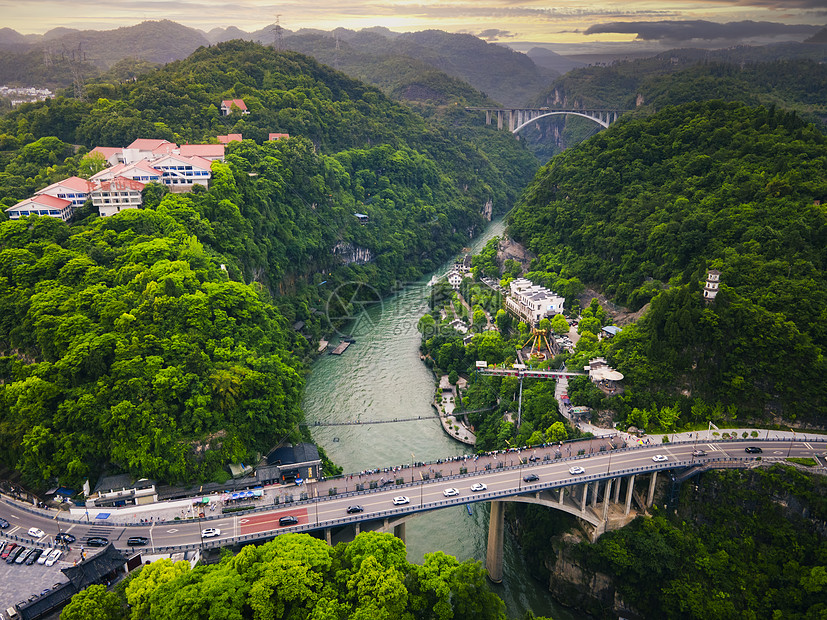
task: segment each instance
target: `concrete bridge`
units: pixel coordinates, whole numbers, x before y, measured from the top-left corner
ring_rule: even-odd
[[[159,521],[157,512],[170,509],[163,502],[153,505],[128,507],[103,519],[91,508],[84,517],[67,518],[7,500],[0,503],[0,515],[12,523],[12,528],[1,531],[3,537],[48,547],[57,532],[71,532],[80,542],[92,535],[104,535],[117,546],[125,547],[129,536],[146,536],[154,553],[240,545],[268,540],[284,532],[317,532],[331,543],[351,539],[361,531],[389,531],[404,539],[406,523],[423,513],[459,505],[484,502],[491,503],[486,566],[493,582],[502,580],[504,502],[533,503],[574,515],[592,541],[603,533],[621,527],[653,505],[658,474],[672,469],[677,481],[711,468],[746,468],[791,457],[812,457],[823,467],[827,439],[758,439],[707,441],[696,435],[695,441],[611,449],[605,440],[592,440],[593,452],[587,454],[589,442],[568,444],[575,452],[568,457],[565,446],[557,444],[490,455],[440,461],[441,465],[421,464],[396,469],[386,479],[375,471],[315,483],[293,496],[298,487],[277,487],[265,504],[246,512],[172,521]],[[33,543],[25,534],[29,527],[40,527],[47,535]],[[203,527],[220,528],[221,534],[213,538],[202,538]],[[280,526],[281,517],[296,516],[296,525]],[[762,447],[761,454],[746,452],[746,447]],[[362,512],[350,513],[348,507],[360,505]],[[408,501],[398,505],[393,498],[405,496]],[[143,519],[154,513],[151,524]],[[458,494],[446,493],[447,489],[456,489]]]
[[[466,111],[481,111],[485,112],[486,125],[491,125],[496,114],[497,129],[501,130],[507,127],[513,134],[517,134],[533,122],[542,118],[559,115],[573,115],[589,119],[605,128],[618,119],[626,110],[606,109],[553,109],[548,107],[534,108],[499,108],[477,107],[466,107]]]

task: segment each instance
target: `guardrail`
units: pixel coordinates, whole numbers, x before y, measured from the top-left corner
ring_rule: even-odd
[[[223,514],[151,522],[157,524],[207,522],[244,515],[271,511],[285,507],[304,507],[315,503],[351,497],[360,497],[384,491],[391,487],[398,490],[410,489],[422,484],[432,484],[461,479],[466,479],[499,471],[521,470],[556,463],[579,461],[599,456],[605,456],[634,451],[650,451],[657,452],[670,446],[709,443],[827,443],[827,436],[814,439],[764,439],[760,438],[702,439],[685,440],[656,444],[632,446],[564,457],[547,455],[531,462],[514,450],[494,451],[495,455],[518,455],[518,460],[524,460],[528,462],[509,465],[505,463],[492,467],[471,472],[452,474],[425,481],[406,481],[401,484],[392,483],[366,489],[340,492],[334,494],[288,501],[283,503],[260,505],[237,514]],[[543,488],[556,488],[573,484],[586,480],[613,478],[634,473],[664,470],[724,460],[733,460],[733,457],[698,457],[689,461],[669,461],[629,470],[617,470],[607,474],[578,476],[576,481],[565,483],[553,483]],[[4,496],[4,500],[9,506],[42,516],[49,516],[54,520],[72,524],[91,524],[93,520],[73,519],[15,502]],[[104,520],[94,520],[95,526],[114,527],[147,527],[148,523],[122,522],[115,523]],[[448,463],[463,463],[459,461],[439,459],[422,465],[444,465]],[[367,519],[358,517],[352,517],[345,522],[359,522]],[[531,485],[527,485],[510,494],[521,494]],[[288,528],[279,528],[276,532],[294,531]],[[327,481],[340,479],[336,477],[326,479]],[[551,444],[544,447],[550,448],[558,444]],[[758,460],[755,458],[747,459],[739,457],[743,460]],[[526,452],[535,448],[525,448]],[[399,471],[412,471],[408,468]],[[472,497],[481,497],[480,493]],[[378,473],[395,473],[382,471]]]

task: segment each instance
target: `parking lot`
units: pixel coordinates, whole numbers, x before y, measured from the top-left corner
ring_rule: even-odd
[[[0,564],[0,610],[5,618],[5,610],[16,604],[27,600],[34,595],[38,595],[46,588],[51,588],[54,584],[68,581],[60,569],[68,565],[64,561],[59,561],[50,567],[36,564],[29,566],[16,564],[10,565],[3,560]]]

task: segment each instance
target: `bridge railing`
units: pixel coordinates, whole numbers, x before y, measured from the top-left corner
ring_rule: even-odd
[[[395,489],[403,490],[416,487],[421,484],[432,484],[461,479],[466,479],[500,470],[508,471],[535,467],[557,462],[571,462],[603,455],[622,453],[638,450],[656,451],[661,448],[677,445],[720,443],[755,443],[759,442],[788,443],[827,443],[827,436],[815,438],[766,439],[752,437],[744,438],[701,438],[664,443],[632,446],[608,450],[547,459],[543,457],[533,462],[510,464],[503,462],[502,466],[441,476],[430,480],[406,481],[401,484],[396,484],[395,479],[390,484],[378,485],[374,488],[339,492],[333,495],[326,495],[283,502],[262,504],[248,510],[232,513],[159,521],[155,521],[149,524],[184,522],[206,522],[268,511],[277,508],[299,506],[303,507],[315,503],[350,497],[359,497],[387,490],[391,487]],[[98,520],[74,519],[13,501],[5,496],[4,502],[17,509],[41,516],[48,516],[57,521],[73,524],[93,523],[106,527],[146,527],[148,523],[124,522],[111,522],[107,520]],[[437,461],[417,463],[418,466],[444,465],[449,464],[462,466],[466,461],[441,459]],[[644,471],[677,468],[675,460],[648,466]],[[704,461],[697,459],[688,462],[692,465],[734,457],[698,457]],[[511,451],[495,451],[496,456],[516,455],[519,461],[521,452]],[[392,474],[412,471],[408,465],[395,472],[376,472]],[[562,445],[577,445],[575,439]],[[552,448],[557,444],[546,444],[544,448]],[[603,439],[614,438],[617,434],[603,437]],[[343,476],[325,480],[345,479]],[[524,452],[534,448],[523,448]],[[580,481],[586,477],[580,476]],[[474,457],[468,456],[469,461]]]

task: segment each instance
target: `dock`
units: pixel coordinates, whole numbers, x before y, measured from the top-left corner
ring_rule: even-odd
[[[326,340],[320,340],[318,348],[318,352],[321,353],[327,349],[329,342]]]
[[[351,343],[346,341],[340,342],[332,352],[331,350],[331,354],[336,355],[340,355],[349,347]]]

